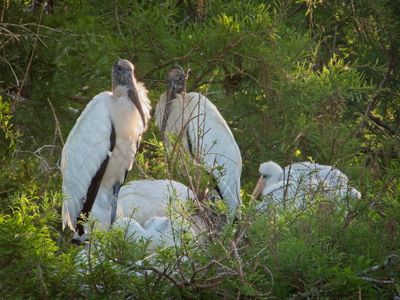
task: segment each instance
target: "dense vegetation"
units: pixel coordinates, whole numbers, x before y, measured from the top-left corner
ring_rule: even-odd
[[[223,298],[331,298],[360,299],[391,298],[400,293],[400,8],[398,1],[378,0],[222,1],[133,1],[77,0],[49,1],[53,6],[30,5],[29,1],[3,0],[0,5],[0,287],[3,298],[74,298],[78,297],[131,298],[204,298],[214,295]],[[154,262],[131,264],[146,257],[144,243],[130,244],[117,232],[99,233],[93,237],[97,242],[92,252],[96,263],[78,267],[75,258],[79,249],[69,243],[71,232],[61,230],[61,181],[59,161],[63,144],[79,113],[93,96],[110,88],[110,68],[117,58],[127,58],[135,64],[137,77],[148,87],[153,108],[165,87],[164,79],[168,68],[177,63],[190,70],[188,88],[207,94],[220,110],[232,129],[243,156],[242,192],[244,201],[242,209],[243,217],[238,224],[226,226],[203,247],[188,239],[184,249],[164,249],[157,258],[161,271],[153,266]],[[311,160],[336,166],[345,172],[363,195],[362,200],[328,206],[310,206],[303,211],[286,210],[280,207],[272,208],[263,214],[255,213],[249,197],[257,180],[259,163],[272,159],[284,165],[297,161]],[[184,183],[188,183],[184,175],[168,168],[158,129],[152,123],[145,136],[135,165],[128,179],[172,177]],[[184,254],[189,261],[180,261],[178,253]]]

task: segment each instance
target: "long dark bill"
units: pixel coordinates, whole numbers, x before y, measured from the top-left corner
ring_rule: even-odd
[[[130,98],[138,110],[139,113],[141,117],[144,128],[146,128],[147,123],[146,120],[142,104],[139,97],[137,90],[135,86],[129,88],[128,93],[129,98]]]
[[[170,111],[170,107],[172,102],[172,100],[176,98],[176,82],[175,80],[171,80],[169,84],[169,87],[167,91],[167,96],[166,101],[165,108],[162,121],[161,130],[162,139],[164,140],[165,136],[165,132],[168,118],[169,118]]]

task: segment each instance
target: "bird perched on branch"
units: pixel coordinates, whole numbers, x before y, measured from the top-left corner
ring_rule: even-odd
[[[227,204],[231,213],[235,213],[236,210],[241,203],[240,192],[240,179],[242,168],[242,160],[239,148],[229,127],[215,105],[205,96],[199,93],[193,92],[185,93],[185,87],[186,75],[183,69],[179,67],[174,67],[169,72],[167,76],[167,91],[161,95],[160,100],[157,105],[155,113],[156,123],[160,129],[163,140],[168,145],[172,144],[168,137],[172,135],[176,136],[183,146],[192,156],[195,160],[205,165],[217,181],[217,191]]]
[[[128,60],[120,59],[114,65],[112,69],[112,92],[103,92],[94,97],[88,104],[82,113],[71,131],[63,148],[61,165],[63,180],[62,186],[65,197],[62,210],[63,226],[68,226],[75,232],[73,241],[79,242],[85,240],[87,232],[82,224],[83,219],[89,215],[100,222],[103,228],[109,227],[115,218],[117,205],[117,197],[120,187],[124,181],[127,173],[131,168],[143,134],[146,129],[150,116],[150,102],[147,96],[147,91],[142,83],[136,81],[134,74],[134,66]]]

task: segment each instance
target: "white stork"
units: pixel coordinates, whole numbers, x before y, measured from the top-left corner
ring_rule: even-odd
[[[182,68],[178,67],[174,67],[168,74],[167,79],[168,90],[162,94],[156,108],[155,113],[156,123],[160,130],[165,143],[169,145],[168,135],[172,134],[178,137],[186,150],[191,154],[193,158],[198,160],[209,168],[218,183],[216,188],[221,197],[225,200],[232,214],[236,212],[236,210],[241,203],[240,192],[240,179],[242,168],[242,160],[239,148],[229,127],[217,108],[208,98],[201,94],[195,92],[185,93],[185,82],[186,76]]]
[[[82,216],[86,217],[90,215],[99,221],[103,228],[109,227],[115,218],[117,205],[117,197],[120,187],[124,181],[127,173],[130,169],[139,146],[141,136],[146,129],[150,116],[150,102],[147,96],[147,91],[142,83],[136,81],[134,74],[134,66],[127,60],[120,59],[114,65],[112,71],[112,92],[103,92],[94,97],[88,104],[82,113],[71,131],[63,148],[61,165],[63,180],[62,186],[65,197],[62,210],[63,226],[68,226],[75,232],[73,241],[79,242],[85,240],[87,234],[82,224]]]
[[[264,197],[267,196],[276,202],[282,201],[285,199],[301,199],[310,194],[317,191],[322,193],[330,198],[334,198],[338,197],[342,199],[348,196],[357,199],[361,199],[361,193],[354,188],[350,187],[348,177],[339,170],[331,166],[308,162],[301,162],[292,164],[282,169],[276,162],[270,161],[261,164],[259,169],[260,177],[251,197],[256,198],[261,192]],[[296,206],[303,206],[297,203]]]

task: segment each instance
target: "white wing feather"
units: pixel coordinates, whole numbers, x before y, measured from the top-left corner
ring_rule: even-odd
[[[107,102],[111,101],[111,92],[102,92],[91,100],[78,119],[68,137],[63,149],[62,154],[61,168],[63,177],[63,191],[65,198],[62,210],[63,226],[67,225],[74,231],[76,227],[76,221],[83,206],[84,200],[92,179],[100,167],[101,163],[106,159],[107,154],[110,149],[111,119],[107,109]]]
[[[147,250],[151,252],[155,250],[160,247],[171,247],[175,245],[175,241],[179,243],[179,237],[173,235],[173,230],[170,219],[166,217],[152,217],[147,221],[146,226],[142,227],[136,219],[125,217],[119,217],[113,224],[113,228],[118,228],[124,230],[125,232],[126,239],[131,242],[135,242],[137,240],[143,239],[149,242]]]
[[[240,178],[242,170],[242,160],[239,148],[229,127],[215,105],[203,95],[198,93],[193,92],[186,95],[188,99],[197,103],[197,105],[194,109],[194,117],[189,121],[188,128],[189,138],[196,155],[200,155],[205,164],[211,169],[214,176],[217,180],[220,191],[224,199],[226,200],[231,211],[234,212],[241,203],[240,196]]]
[[[143,226],[149,218],[156,216],[168,216],[168,211],[169,205],[171,202],[172,207],[177,206],[179,201],[185,202],[188,199],[194,199],[194,194],[189,188],[179,182],[168,180],[139,180],[137,181],[132,181],[122,187],[119,193],[117,208],[117,217],[122,217],[133,218]]]
[[[332,166],[308,162],[298,162],[284,168],[283,175],[281,179],[287,181],[288,176],[290,176],[290,180],[299,183],[303,182],[308,183],[315,181],[324,185],[326,191],[331,197],[338,196],[342,199],[348,195],[357,199],[361,198],[360,192],[350,186],[348,177],[342,172]]]
[[[183,144],[187,151],[190,146],[194,151],[196,156],[201,159],[212,172],[214,176],[218,181],[218,185],[222,195],[232,212],[240,205],[240,179],[242,168],[242,160],[239,148],[229,127],[224,119],[214,104],[202,94],[194,92],[186,94],[184,99],[180,93],[171,104],[169,117],[167,122],[166,131],[182,137]],[[155,113],[156,123],[160,129],[164,113],[166,100],[166,92],[161,96],[156,108]],[[190,141],[188,141],[184,128],[187,128]]]
[[[285,202],[289,207],[303,208],[307,205],[305,201],[307,197],[313,197],[316,193],[320,191],[321,185],[318,181],[314,180],[308,180],[300,183],[292,181],[288,183],[280,181],[271,185],[267,187],[263,190],[263,200],[257,206],[257,210],[265,210],[269,204],[273,204],[277,205]]]

